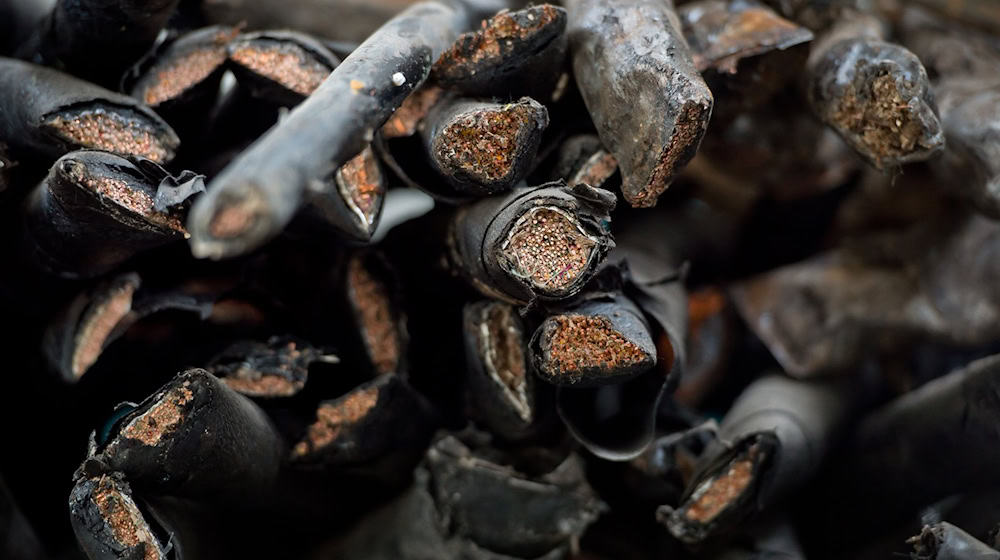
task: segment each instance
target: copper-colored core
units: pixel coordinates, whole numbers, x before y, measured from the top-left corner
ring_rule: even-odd
[[[189,382],[185,382],[182,386],[172,388],[146,412],[140,415],[128,423],[121,432],[122,437],[139,441],[146,445],[154,446],[167,434],[173,430],[184,418],[184,412],[183,407],[193,399],[193,393],[187,386]]]
[[[886,73],[878,76],[872,80],[859,76],[846,90],[832,116],[833,120],[842,127],[856,134],[867,149],[880,164],[884,160],[904,155],[912,151],[923,135],[920,122],[913,114],[913,110],[901,96],[892,76]]]
[[[366,229],[371,227],[380,207],[385,189],[383,178],[374,153],[370,147],[366,147],[362,152],[342,165],[336,172],[336,181],[339,193]]]
[[[456,115],[436,136],[433,143],[433,156],[440,166],[453,172],[462,172],[483,183],[489,183],[501,180],[515,172],[521,150],[520,142],[536,128],[537,118],[537,109],[528,104],[512,103],[498,107],[482,108]]]
[[[258,326],[265,324],[267,319],[263,311],[257,306],[249,302],[233,299],[223,299],[213,304],[207,321],[214,324],[239,326],[244,328],[251,325]]]
[[[727,470],[714,478],[701,484],[694,492],[685,509],[684,516],[687,520],[704,524],[710,522],[738,499],[746,490],[754,479],[754,469],[759,451],[758,444],[753,444],[743,458],[730,464]]]
[[[154,107],[165,101],[171,100],[179,96],[193,86],[197,85],[218,69],[225,61],[227,56],[225,44],[201,47],[172,60],[161,68],[155,69],[155,76],[142,95],[146,104]]]
[[[116,289],[102,302],[86,314],[82,325],[75,338],[75,349],[72,355],[71,364],[71,370],[74,377],[78,379],[95,363],[101,354],[108,337],[121,320],[131,311],[132,298],[137,287],[134,283],[126,283]]]
[[[725,293],[720,289],[716,287],[708,287],[689,293],[688,303],[689,331],[693,332],[698,330],[701,325],[708,319],[722,312],[726,305],[727,301]]]
[[[297,383],[278,375],[260,375],[258,371],[256,376],[241,374],[248,368],[242,368],[233,376],[222,377],[222,381],[230,388],[244,395],[255,397],[285,397],[295,395],[302,387],[304,383]]]
[[[307,50],[291,42],[255,41],[242,44],[232,51],[230,58],[235,62],[258,74],[274,81],[287,89],[304,96],[309,96],[332,73],[332,68],[321,62]]]
[[[402,343],[397,327],[396,316],[386,286],[368,270],[360,256],[349,260],[347,275],[348,292],[364,342],[377,373],[392,373],[397,371],[402,350]]]
[[[610,371],[626,369],[649,360],[650,355],[620,334],[606,317],[578,315],[557,315],[547,320],[542,342],[543,354],[545,361],[542,367],[553,377],[567,378],[570,382],[578,381],[581,370],[603,370]]]
[[[292,458],[300,458],[325,447],[335,441],[343,429],[361,421],[377,403],[379,394],[379,387],[371,387],[364,390],[355,391],[336,403],[322,403],[317,410],[317,419],[307,430],[306,438],[295,445],[292,451]]]
[[[101,197],[109,199],[122,207],[142,216],[150,222],[176,231],[180,233],[186,234],[186,229],[180,220],[175,216],[155,210],[155,202],[153,197],[144,190],[131,184],[123,178],[115,177],[93,173],[84,165],[72,165],[64,168],[69,179],[82,186],[92,191]]]
[[[680,109],[669,145],[659,153],[658,163],[655,167],[648,183],[635,194],[624,192],[625,197],[632,207],[651,207],[655,205],[660,194],[667,189],[674,175],[693,157],[704,134],[712,108],[697,102],[688,102]]]
[[[475,72],[475,68],[482,63],[499,62],[505,51],[509,51],[514,43],[529,41],[538,33],[543,31],[558,18],[559,12],[553,5],[543,4],[518,12],[503,11],[482,22],[480,29],[462,34],[450,48],[443,53],[435,64],[435,71],[449,75]]]
[[[444,90],[436,86],[424,85],[411,93],[381,128],[382,137],[388,138],[409,137],[416,133],[417,127],[427,114],[430,109],[442,96]]]
[[[599,187],[605,183],[618,169],[618,163],[616,158],[612,154],[602,149],[590,156],[568,181],[571,186],[582,183],[591,186]]]
[[[211,219],[209,225],[209,231],[212,236],[218,239],[225,239],[239,237],[254,227],[267,205],[264,200],[256,191],[252,191],[239,199],[222,201],[221,206]]]
[[[479,352],[487,372],[502,389],[508,400],[524,422],[532,421],[532,412],[527,399],[527,375],[526,358],[524,352],[524,333],[515,318],[514,307],[495,301],[484,308],[481,318],[479,337]]]
[[[501,249],[501,257],[511,264],[510,270],[513,275],[526,279],[533,287],[547,293],[558,293],[572,287],[586,271],[593,257],[597,244],[595,240],[583,232],[575,219],[564,211],[550,207],[535,207],[521,216],[514,225]]]
[[[305,382],[293,380],[279,374],[265,374],[255,367],[248,361],[243,361],[235,372],[228,373],[220,379],[232,389],[245,395],[259,397],[281,397],[292,396],[302,389]],[[281,359],[280,363],[275,366],[284,372],[289,371],[302,355],[295,342],[287,342],[283,348],[277,349]]]
[[[143,545],[143,560],[157,560],[162,558],[160,548],[148,525],[131,496],[123,492],[113,479],[106,475],[102,475],[97,481],[92,499],[103,519],[110,529],[114,539],[124,548],[131,548]]]
[[[123,116],[115,112],[98,108],[66,111],[49,118],[44,124],[65,140],[82,147],[102,150],[119,154],[141,156],[163,164],[173,153],[165,146],[151,124],[143,120]]]

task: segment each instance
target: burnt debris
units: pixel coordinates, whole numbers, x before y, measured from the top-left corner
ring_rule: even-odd
[[[0,0],[0,303],[3,385],[0,396],[0,557],[15,560],[69,559],[538,560],[999,559],[1000,386],[1000,12],[987,0],[569,0],[537,4],[499,0]]]

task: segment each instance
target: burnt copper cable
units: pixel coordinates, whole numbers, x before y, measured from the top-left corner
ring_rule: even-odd
[[[578,134],[568,138],[561,143],[556,154],[551,170],[547,175],[552,180],[564,179],[571,186],[581,183],[600,188],[609,188],[612,179],[618,172],[618,163],[614,156],[604,148],[597,136],[593,134]]]
[[[130,88],[132,96],[161,113],[180,108],[187,108],[196,103],[214,101],[224,70],[227,57],[226,47],[239,31],[235,27],[213,26],[188,33],[180,36],[155,57]]]
[[[547,382],[562,386],[593,386],[619,383],[639,375],[653,367],[657,358],[656,349],[647,323],[640,309],[622,294],[615,294],[604,297],[597,297],[551,315],[544,320],[531,338],[530,353],[535,372]]]
[[[711,443],[700,460],[701,466],[690,482],[685,495],[677,507],[663,506],[656,511],[658,518],[676,538],[688,543],[698,543],[719,535],[733,532],[749,517],[759,513],[802,486],[818,471],[828,450],[834,448],[856,409],[861,392],[856,385],[837,380],[831,382],[794,380],[780,375],[770,375],[755,381],[744,390],[720,423],[717,441]]]
[[[0,135],[13,149],[33,155],[53,159],[71,150],[81,148],[99,149],[120,154],[141,156],[163,164],[172,159],[179,145],[179,138],[164,121],[147,107],[130,97],[115,93],[55,70],[11,59],[0,58],[0,103],[6,110],[0,114]]]
[[[919,534],[909,538],[906,542],[914,547],[910,557],[915,560],[944,560],[966,558],[977,560],[995,560],[1000,559],[1000,552],[985,543],[980,541],[960,528],[948,522],[939,522],[923,527]]]
[[[305,220],[310,228],[332,231],[353,242],[368,243],[377,228],[388,188],[388,178],[372,148],[366,146],[360,153],[343,164],[330,176],[312,186],[305,195],[305,203],[298,218]]]
[[[337,356],[290,337],[272,337],[265,342],[247,341],[235,343],[224,350],[207,364],[207,369],[222,380],[228,387],[246,396],[266,399],[291,397],[300,392],[307,383],[310,365],[314,363],[338,363]]]
[[[79,544],[89,558],[100,560],[127,557],[140,558],[144,560],[165,560],[171,557],[168,552],[168,543],[161,541],[157,531],[152,528],[155,524],[139,507],[128,483],[119,472],[79,478],[75,483],[69,499],[70,519]]]
[[[448,99],[438,103],[430,110],[423,123],[422,133],[427,153],[433,167],[459,194],[485,196],[507,191],[524,178],[533,162],[543,133],[549,122],[547,109],[532,98],[524,97],[510,103],[483,102],[466,99]]]
[[[691,159],[698,148],[712,112],[713,96],[693,63],[671,1],[632,0],[609,3],[596,0],[575,0],[567,3],[570,52],[577,84],[603,143],[618,161],[623,177],[622,193],[631,206],[652,207],[675,176]]]
[[[288,106],[296,105],[314,92],[341,61],[319,41],[302,33],[291,31],[262,31],[241,35],[228,44],[228,56],[233,66],[237,79],[255,95]]]
[[[556,393],[556,410],[571,434],[592,453],[605,460],[624,461],[637,457],[655,439],[658,411],[665,396],[674,389],[685,362],[687,321],[687,297],[683,282],[682,259],[686,251],[682,236],[665,235],[674,224],[653,213],[644,213],[630,221],[631,227],[623,230],[607,267],[588,289],[598,292],[622,293],[640,310],[649,334],[656,343],[655,366],[619,382],[591,387],[558,386]]]
[[[460,208],[454,218],[449,235],[450,261],[482,294],[515,302],[525,302],[536,298],[559,299],[575,295],[596,271],[613,244],[609,229],[610,221],[608,213],[615,203],[611,193],[581,184],[571,188],[559,181],[534,188],[520,188],[505,196],[488,198]]]
[[[530,435],[543,411],[536,410],[535,383],[528,357],[527,343],[528,335],[515,307],[505,303],[488,300],[467,304],[463,311],[463,336],[468,367],[466,374],[466,397],[468,401],[468,415],[491,432],[507,439],[515,440]]]
[[[714,117],[716,122],[731,120],[766,103],[802,73],[808,55],[809,44],[813,38],[813,32],[781,17],[765,5],[754,1],[700,0],[686,4],[677,9],[684,35],[691,49],[694,65],[702,74],[715,97]]]
[[[310,182],[321,178],[360,152],[373,134],[402,102],[406,95],[425,80],[434,57],[449,44],[466,25],[465,10],[435,2],[424,2],[412,6],[388,22],[345,59],[309,98],[290,112],[288,116],[230,163],[213,181],[208,193],[193,209],[188,225],[192,235],[192,251],[196,256],[218,258],[245,253],[278,234],[293,217]]]
[[[394,270],[381,254],[372,252],[361,252],[350,257],[343,272],[345,296],[358,336],[369,366],[376,375],[391,374],[406,376],[408,369],[409,334],[407,330],[407,317],[399,297],[400,283]]]
[[[444,88],[473,96],[492,96],[497,91],[502,91],[507,98],[524,95],[534,97],[545,103],[550,100],[564,62],[567,48],[565,9],[549,4],[541,4],[514,11],[504,10],[484,21],[479,28],[461,35],[452,46],[443,52],[432,68],[431,78]]]
[[[183,176],[181,182],[151,162],[135,162],[109,153],[94,151],[78,151],[67,154],[54,163],[46,177],[29,195],[24,217],[24,233],[29,257],[42,270],[63,277],[93,277],[106,272],[141,252],[188,237],[183,221],[186,210],[184,202],[204,186],[194,174]]]
[[[871,15],[852,14],[839,20],[837,24],[815,41],[808,61],[807,92],[810,105],[818,118],[831,127],[868,163],[881,170],[931,158],[942,150],[945,142],[926,70],[914,54],[898,44],[887,42],[883,23]]]

